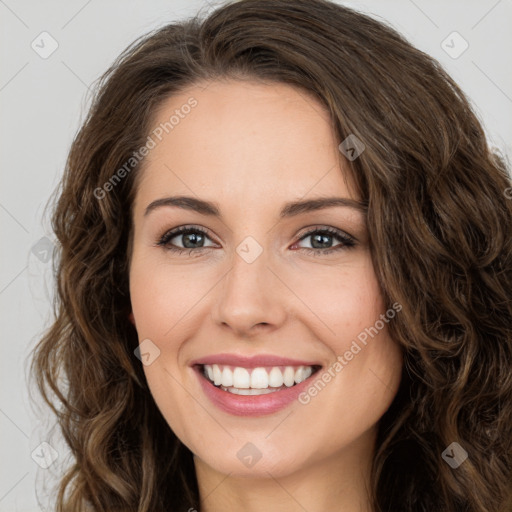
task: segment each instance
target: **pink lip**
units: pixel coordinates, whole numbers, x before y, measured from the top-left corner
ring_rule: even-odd
[[[213,404],[223,411],[236,416],[260,416],[274,413],[283,409],[294,402],[315,377],[317,372],[304,381],[289,388],[283,390],[261,395],[236,395],[217,387],[202,374],[202,365],[209,364],[220,364],[250,368],[276,366],[320,366],[314,363],[275,356],[267,356],[263,355],[252,357],[246,357],[229,354],[220,354],[213,356],[209,356],[193,361],[191,364],[198,378],[203,391]]]
[[[215,354],[217,355],[206,356],[190,362],[190,366],[199,365],[210,365],[214,364],[236,366],[247,368],[279,366],[312,366],[321,365],[317,362],[291,359],[272,355],[242,356],[234,354]]]

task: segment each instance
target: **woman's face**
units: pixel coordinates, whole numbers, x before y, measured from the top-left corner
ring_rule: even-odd
[[[343,178],[345,172],[340,163],[339,141],[333,136],[328,114],[317,101],[285,84],[269,85],[237,81],[216,82],[170,97],[156,115],[154,125],[168,127],[146,157],[134,204],[134,234],[130,273],[130,288],[133,316],[140,342],[145,374],[154,400],[174,433],[195,453],[197,462],[225,474],[279,477],[343,457],[358,459],[372,450],[377,423],[396,395],[401,373],[401,351],[388,335],[387,325],[401,308],[397,305],[386,312],[372,264],[363,210]],[[328,198],[341,199],[329,206],[316,201]],[[191,228],[187,234],[174,232],[181,227]],[[188,197],[179,203],[171,198]]]

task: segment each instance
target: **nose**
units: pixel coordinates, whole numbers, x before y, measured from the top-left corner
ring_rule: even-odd
[[[212,317],[215,324],[226,330],[230,330],[234,336],[242,338],[249,338],[261,332],[264,327],[269,333],[280,327],[285,320],[286,314],[285,294],[283,290],[283,285],[276,276],[276,272],[269,267],[268,251],[264,250],[255,260],[249,263],[237,253],[233,255],[231,267],[219,284],[213,307]]]

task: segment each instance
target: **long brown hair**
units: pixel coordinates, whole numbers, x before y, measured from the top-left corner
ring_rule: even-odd
[[[94,102],[72,145],[53,216],[53,227],[59,242],[56,319],[34,351],[33,372],[45,400],[52,407],[75,461],[62,478],[56,502],[59,512],[76,512],[90,506],[96,511],[183,511],[201,508],[191,452],[173,434],[154,403],[139,360],[132,353],[138,344],[137,333],[127,318],[130,307],[128,276],[132,205],[139,162],[113,177],[147,141],[153,113],[169,96],[199,82],[224,78],[287,83],[314,96],[331,114],[333,130],[341,143],[350,133],[365,143],[365,150],[356,160],[344,160],[362,199],[368,206],[368,228],[375,271],[387,304],[398,302],[404,307],[388,328],[404,354],[403,377],[396,398],[380,422],[372,475],[372,498],[376,512],[505,512],[512,503],[512,202],[504,192],[512,186],[505,165],[490,149],[482,128],[465,95],[434,59],[414,48],[395,31],[365,15],[324,0],[243,0],[225,5],[207,16],[170,24],[131,44],[99,81]],[[455,441],[469,456],[456,470],[443,460],[442,453]]]

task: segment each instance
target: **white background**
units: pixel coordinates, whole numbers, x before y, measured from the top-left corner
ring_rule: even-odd
[[[56,1],[0,0],[0,156],[0,226],[1,230],[0,277],[1,350],[0,367],[0,512],[26,511],[37,512],[45,509],[44,492],[39,506],[35,494],[37,477],[39,490],[54,470],[58,476],[60,463],[65,461],[66,450],[48,433],[49,417],[31,409],[27,389],[27,356],[51,318],[51,262],[45,262],[40,250],[38,258],[31,249],[43,237],[53,238],[48,222],[43,220],[44,208],[61,175],[68,150],[87,106],[88,87],[101,75],[124,48],[137,37],[166,23],[192,15],[201,7],[207,12],[212,8],[202,0],[113,0],[109,1],[87,0]],[[371,14],[392,25],[416,46],[440,61],[469,96],[493,144],[512,158],[512,34],[509,29],[512,23],[512,0],[379,0],[364,1],[339,2]],[[42,441],[51,441],[60,457],[48,470],[41,469],[31,458],[31,453]],[[458,59],[451,58],[440,45],[452,31],[457,31],[470,45]],[[44,60],[31,47],[31,42],[46,30],[58,43],[58,49]]]

